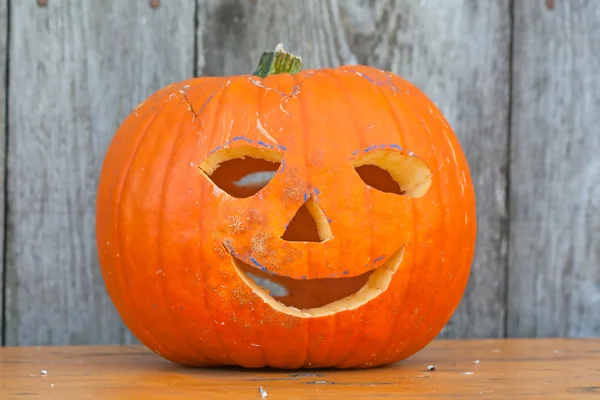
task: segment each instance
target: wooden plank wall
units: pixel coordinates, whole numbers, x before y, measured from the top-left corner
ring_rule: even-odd
[[[194,55],[194,4],[186,0],[167,0],[156,10],[143,1],[50,1],[46,7],[38,7],[31,1],[12,1],[9,51],[10,73],[8,96],[9,104],[8,198],[6,328],[6,345],[41,343],[62,344],[131,342],[132,338],[120,321],[106,294],[98,267],[95,240],[95,206],[96,184],[104,153],[118,124],[135,105],[161,86],[193,75]]]
[[[8,15],[8,0],[0,0],[0,183],[2,188],[5,188],[6,164],[6,151],[5,147],[7,130],[6,117],[7,101],[6,103],[7,72],[7,61]],[[0,280],[0,340],[3,340],[5,312],[4,306],[5,290],[4,279],[5,275],[4,250],[4,229],[2,229],[0,235],[1,250],[0,261],[0,276],[3,276]],[[5,218],[5,191],[0,189],[0,227],[4,226]]]
[[[512,336],[543,336],[600,335],[600,77],[600,3],[592,1],[555,1],[556,8],[550,11],[540,2],[516,1],[515,8],[512,138],[511,142],[510,241],[508,320],[508,333]]]
[[[435,100],[457,132],[470,163],[478,197],[479,237],[472,275],[462,302],[441,337],[578,336],[600,335],[600,192],[600,113],[600,85],[597,77],[600,61],[600,27],[600,5],[583,1],[532,1],[490,0],[484,5],[471,0],[420,1],[338,0],[176,0],[147,2],[51,0],[41,7],[32,2],[10,0],[10,16],[6,15],[8,0],[0,0],[0,78],[8,55],[9,83],[0,94],[0,133],[8,132],[8,152],[3,151],[5,139],[0,137],[0,154],[7,154],[7,202],[4,274],[4,341],[5,345],[127,343],[136,341],[123,326],[106,295],[97,262],[94,233],[94,198],[100,165],[112,134],[127,113],[140,101],[159,87],[191,76],[251,73],[262,51],[284,41],[286,48],[303,56],[306,67],[326,67],[349,63],[364,63],[396,72],[416,84]],[[8,129],[3,128],[4,99],[8,104]]]

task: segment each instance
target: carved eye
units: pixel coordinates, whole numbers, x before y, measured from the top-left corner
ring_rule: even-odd
[[[244,198],[252,196],[257,193],[269,183],[281,165],[282,155],[276,151],[248,146],[242,146],[220,150],[212,154],[202,163],[198,167],[215,185],[232,196],[238,198]]]
[[[363,181],[369,186],[384,192],[410,196],[411,197],[421,197],[426,193],[431,184],[431,171],[425,162],[414,156],[411,156],[394,151],[382,149],[375,150],[360,158],[352,161],[355,170]]]

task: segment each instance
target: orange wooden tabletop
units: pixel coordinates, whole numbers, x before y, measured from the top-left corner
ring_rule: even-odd
[[[26,398],[61,399],[265,399],[334,399],[419,398],[441,397],[510,399],[515,398],[558,399],[600,399],[600,339],[437,340],[411,358],[391,366],[366,370],[334,371],[294,371],[246,370],[235,368],[195,369],[180,367],[168,362],[141,346],[8,347],[0,349],[0,399]]]

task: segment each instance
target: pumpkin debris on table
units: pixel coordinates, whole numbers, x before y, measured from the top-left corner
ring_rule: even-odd
[[[118,129],[106,153],[97,194],[97,244],[102,274],[109,294],[125,324],[142,343],[170,361],[191,366],[239,365],[250,368],[268,366],[280,368],[362,368],[396,362],[422,349],[440,332],[460,302],[469,276],[476,236],[475,196],[468,165],[455,134],[436,106],[416,87],[393,73],[362,65],[301,70],[301,60],[279,47],[264,54],[254,75],[194,78],[163,87],[134,109]],[[280,288],[276,294],[263,286]]]

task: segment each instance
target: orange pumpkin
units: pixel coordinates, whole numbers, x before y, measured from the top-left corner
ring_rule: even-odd
[[[279,48],[262,56],[259,68],[254,75],[194,78],[165,87],[149,97],[128,116],[113,137],[102,168],[97,198],[97,241],[100,263],[107,291],[127,326],[143,344],[172,362],[195,366],[236,365],[247,367],[269,366],[288,369],[325,367],[360,368],[396,362],[422,349],[438,334],[454,312],[465,289],[473,257],[476,232],[475,198],[469,168],[456,136],[436,106],[417,88],[393,73],[361,65],[300,71],[300,59]]]

